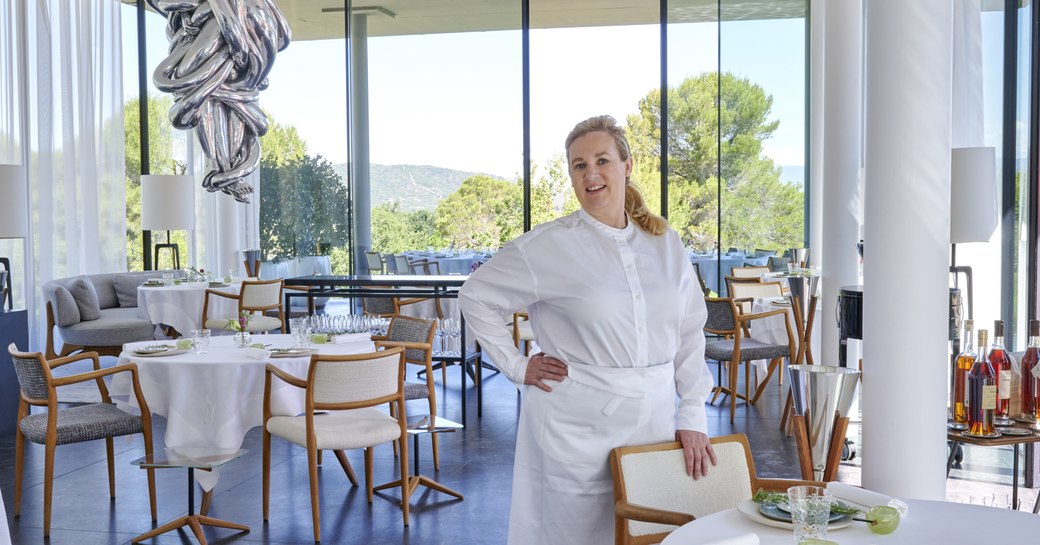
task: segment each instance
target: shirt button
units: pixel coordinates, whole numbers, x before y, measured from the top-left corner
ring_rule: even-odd
[[[638,300],[639,299],[641,298],[641,294],[637,293],[635,295],[634,293],[634,298]]]

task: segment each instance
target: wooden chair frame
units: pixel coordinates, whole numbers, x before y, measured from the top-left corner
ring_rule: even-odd
[[[429,417],[429,424],[431,431],[435,424],[437,412],[435,385],[433,378],[432,359],[432,345],[436,331],[436,321],[404,316],[393,316],[388,330],[393,327],[393,322],[400,319],[425,323],[428,327],[428,334],[425,342],[414,342],[392,341],[386,336],[373,335],[372,339],[377,349],[381,347],[386,348],[400,347],[404,349],[412,349],[421,350],[425,353],[422,361],[407,359],[407,351],[404,360],[406,364],[422,366],[425,372],[426,384],[428,391]],[[439,442],[437,433],[431,433],[432,451],[435,470],[439,470]],[[390,406],[391,416],[395,416],[393,403]],[[397,455],[396,445],[394,451]]]
[[[719,395],[726,394],[730,396],[730,421],[733,422],[737,397],[741,398],[753,405],[757,402],[770,378],[778,367],[782,363],[783,357],[774,358],[770,361],[766,377],[760,384],[756,384],[755,395],[750,397],[750,369],[749,360],[741,360],[741,341],[744,337],[746,329],[745,325],[753,321],[776,315],[783,315],[787,332],[790,357],[794,357],[797,353],[792,329],[789,317],[785,309],[780,309],[758,313],[741,314],[732,298],[707,298],[705,302],[728,302],[734,317],[735,327],[731,330],[704,327],[705,332],[733,338],[733,359],[729,361],[728,386],[717,385],[713,390],[714,394],[710,402],[713,404]],[[745,391],[743,395],[739,394],[736,390],[738,367],[741,362],[745,362]]]
[[[57,430],[58,406],[57,387],[94,380],[98,386],[103,403],[112,404],[111,399],[103,377],[130,371],[135,398],[141,410],[145,455],[153,454],[153,447],[150,411],[140,387],[137,366],[132,363],[101,369],[98,352],[84,352],[76,355],[54,359],[46,359],[42,353],[19,352],[13,342],[7,349],[13,357],[25,359],[37,359],[41,365],[47,385],[47,399],[28,398],[19,385],[18,417],[16,427],[15,466],[14,518],[20,517],[20,508],[26,439],[20,428],[20,421],[30,414],[30,406],[47,407],[48,414],[47,431],[45,441],[44,488],[44,538],[49,536],[52,507],[54,464]],[[92,371],[61,377],[53,377],[52,370],[67,364],[88,359],[92,361]],[[111,436],[105,438],[109,481],[110,499],[115,499],[114,442]],[[157,516],[154,469],[147,469],[147,476],[149,491],[149,503],[153,522],[157,522]]]
[[[319,451],[316,446],[316,438],[313,431],[315,411],[356,409],[377,406],[386,403],[395,404],[400,431],[399,438],[395,440],[401,450],[400,469],[402,475],[408,476],[408,461],[406,412],[403,386],[405,369],[404,348],[396,347],[382,352],[336,356],[314,354],[305,380],[290,374],[271,364],[266,364],[263,415],[262,448],[263,463],[262,476],[263,487],[262,498],[263,519],[266,524],[269,520],[271,437],[266,425],[272,416],[270,407],[273,377],[305,391],[305,419],[307,431],[307,453],[313,527],[315,542],[320,542],[320,513],[318,475],[317,471]],[[396,393],[371,399],[345,403],[319,403],[314,400],[313,389],[317,362],[348,362],[369,360],[375,357],[381,358],[398,353],[400,359],[398,367],[398,387]],[[364,449],[365,470],[367,497],[369,503],[373,501],[372,446]],[[402,486],[403,525],[409,526],[409,486]],[[356,479],[352,478],[352,471],[347,463],[343,469],[356,486]],[[342,465],[346,459],[342,451],[335,451]]]
[[[527,340],[521,338],[520,323],[526,321],[530,320],[528,312],[515,312],[511,323],[512,335],[514,343],[518,350],[521,350],[521,343],[523,343],[522,354],[526,357],[530,355],[531,345],[531,341]]]
[[[236,317],[245,312],[263,315],[269,310],[277,310],[281,325],[280,329],[282,333],[286,333],[286,326],[285,311],[283,307],[284,279],[279,278],[270,280],[244,280],[240,292],[236,294],[206,288],[201,323],[204,327],[208,319],[208,312],[210,295],[238,301],[238,309]],[[243,295],[246,291],[248,286],[257,285],[266,285],[279,283],[279,289],[276,303],[270,305],[248,306],[244,304]]]
[[[679,526],[696,519],[693,514],[663,510],[628,502],[621,459],[626,455],[637,453],[663,451],[682,449],[681,442],[666,442],[646,445],[619,447],[612,450],[610,458],[615,504],[615,545],[646,545],[660,543],[671,531],[643,536],[632,536],[628,531],[628,520]],[[736,442],[742,445],[747,463],[750,480],[750,488],[753,494],[760,489],[768,491],[786,491],[790,486],[807,485],[824,486],[824,483],[807,480],[758,478],[747,437],[743,433],[710,438],[711,444],[716,445],[724,443]]]

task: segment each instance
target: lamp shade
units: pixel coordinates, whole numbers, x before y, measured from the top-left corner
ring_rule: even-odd
[[[193,177],[186,175],[141,175],[141,230],[194,230],[194,196]]]
[[[989,240],[997,226],[997,198],[995,148],[991,147],[952,148],[951,183],[951,220],[950,235],[951,243],[984,242]]]
[[[0,214],[0,238],[24,238],[28,236],[28,214],[27,187],[23,167],[19,165],[0,165],[0,196],[6,204]]]

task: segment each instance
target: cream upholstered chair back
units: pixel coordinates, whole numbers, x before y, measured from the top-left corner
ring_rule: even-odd
[[[742,278],[760,277],[764,274],[770,272],[768,266],[751,266],[747,267],[733,267],[731,276]]]
[[[353,403],[383,398],[395,394],[399,390],[400,350],[375,352],[379,355],[365,359],[346,361],[333,361],[325,360],[316,355],[312,357],[310,385],[315,404],[334,404]]]
[[[739,502],[752,498],[755,472],[746,437],[740,434],[711,439],[719,464],[709,467],[707,475],[695,480],[686,473],[684,456],[680,442],[674,442],[632,447],[620,447],[612,451],[611,462],[614,479],[615,498],[619,507],[623,504],[688,515],[697,518],[735,507]],[[616,533],[619,543],[657,543],[678,526],[628,519],[618,516]]]
[[[265,309],[275,307],[281,304],[281,298],[284,280],[280,279],[276,279],[272,281],[244,281],[242,285],[241,294],[241,305],[243,309]]]
[[[778,282],[762,282],[758,283],[732,283],[729,287],[731,291],[730,296],[734,299],[757,299],[769,297],[778,297],[782,296],[782,285]],[[744,301],[737,304],[743,314],[751,313],[752,308],[752,303]]]

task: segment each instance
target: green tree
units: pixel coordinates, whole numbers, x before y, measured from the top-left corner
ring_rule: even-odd
[[[499,247],[522,233],[522,193],[515,183],[478,174],[463,181],[459,189],[445,198],[438,204],[435,214],[436,233],[447,243],[457,248]]]
[[[302,157],[264,157],[261,161],[260,217],[261,252],[265,260],[277,260],[319,253],[324,246],[341,246],[347,243],[348,223],[347,190],[341,178],[334,170],[332,164],[320,156],[303,155]]]
[[[722,246],[781,248],[802,245],[802,225],[801,204],[804,198],[799,188],[780,181],[780,170],[771,159],[762,155],[762,142],[770,137],[780,124],[770,118],[772,99],[761,87],[746,79],[727,73],[721,75],[721,101],[716,100],[719,87],[719,73],[711,72],[687,79],[668,91],[669,113],[669,222],[689,245],[705,249],[714,246],[719,193],[718,174],[721,169],[723,211]],[[629,138],[642,182],[653,181],[642,161],[655,167],[660,164],[660,93],[656,89],[640,100],[638,113],[628,116]],[[659,192],[653,191],[653,183],[642,183],[652,208],[658,208]],[[721,102],[721,116],[716,105]],[[721,134],[721,146],[716,143]]]

